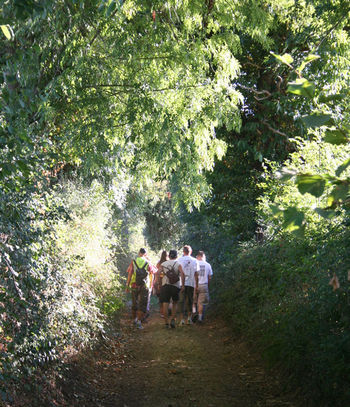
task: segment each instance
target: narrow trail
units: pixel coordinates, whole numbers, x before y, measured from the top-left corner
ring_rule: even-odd
[[[164,322],[157,311],[153,310],[149,320],[142,331],[130,326],[130,321],[126,314],[120,322],[123,335],[108,341],[92,353],[86,353],[75,360],[70,369],[70,378],[66,383],[62,393],[68,406],[105,407],[220,407],[228,406],[233,407],[267,406],[278,407],[292,406],[296,407],[300,405],[281,393],[281,387],[276,379],[265,371],[257,357],[249,353],[246,344],[239,340],[234,339],[223,322],[212,316],[202,325],[197,324],[169,329],[165,329]]]

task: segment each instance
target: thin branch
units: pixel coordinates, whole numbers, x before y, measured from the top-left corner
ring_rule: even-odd
[[[237,86],[254,93],[257,95],[265,95],[265,97],[261,98],[260,99],[256,98],[258,100],[262,100],[272,96],[272,95],[269,91],[265,90],[259,91],[253,88],[249,87],[247,87],[238,83]]]
[[[106,88],[123,88],[126,90],[122,90],[116,93],[117,94],[123,93],[127,92],[131,90],[141,90],[145,92],[158,92],[170,90],[175,91],[179,91],[185,89],[193,88],[197,88],[209,86],[209,84],[190,85],[184,86],[178,88],[170,87],[161,88],[149,89],[145,89],[140,86],[136,86],[127,84],[126,85],[118,84],[98,84],[96,85],[87,85],[82,87],[81,89],[85,89],[89,88],[91,89]]]
[[[175,57],[175,55],[165,55],[163,56],[155,56],[147,57],[131,58],[132,61],[145,60],[165,59],[172,59],[172,61]],[[117,57],[119,58],[114,58],[115,60],[124,61],[128,61],[131,59],[124,57]],[[111,56],[112,56],[112,54],[108,55]]]
[[[265,121],[261,121],[261,123],[263,123],[268,129],[274,133],[284,137],[287,138],[289,137],[284,133],[278,130],[271,127],[270,124]]]
[[[12,267],[10,263],[7,258],[7,254],[5,253],[3,257],[5,261],[7,267],[10,272],[11,272],[13,280],[14,285],[18,295],[21,300],[25,300],[25,299],[21,290],[16,280],[15,280],[19,275]]]
[[[98,36],[101,32],[103,27],[101,27],[97,29],[95,34],[91,41],[90,40],[89,46],[90,48]],[[117,13],[118,9],[119,8],[116,8],[113,13],[109,16],[109,19],[113,17]]]

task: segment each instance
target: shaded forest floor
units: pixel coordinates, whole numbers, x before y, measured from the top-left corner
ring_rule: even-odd
[[[70,362],[60,385],[50,389],[48,399],[44,388],[41,400],[31,404],[43,406],[96,407],[183,407],[262,406],[281,407],[301,405],[290,395],[283,394],[281,386],[276,377],[264,369],[262,361],[255,355],[249,352],[247,345],[239,339],[234,339],[224,322],[210,314],[205,323],[166,329],[157,309],[153,309],[150,316],[142,331],[131,326],[129,314],[125,313],[119,322],[114,333],[101,340],[98,348],[74,356]]]

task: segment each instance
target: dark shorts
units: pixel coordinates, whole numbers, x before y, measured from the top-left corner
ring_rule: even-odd
[[[167,285],[162,286],[161,290],[160,295],[159,301],[162,303],[169,303],[171,298],[174,301],[172,302],[177,302],[179,299],[179,295],[180,289],[177,287],[173,285],[165,284]]]
[[[139,311],[146,312],[147,308],[148,298],[149,292],[148,288],[144,285],[144,286],[132,288],[132,310],[135,311]]]
[[[180,303],[179,301],[180,306],[180,310],[182,313],[187,312],[192,312],[193,298],[194,292],[194,288],[190,286],[185,286],[184,292],[180,293]]]

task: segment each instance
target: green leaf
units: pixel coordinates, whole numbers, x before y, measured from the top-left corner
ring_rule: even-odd
[[[113,0],[110,4],[107,10],[106,15],[108,17],[113,13],[116,7],[116,2],[117,1]]]
[[[346,144],[350,141],[349,140],[346,135],[343,131],[338,129],[339,130],[327,130],[325,133],[324,141],[328,143],[336,145]]]
[[[289,66],[293,63],[293,57],[289,54],[287,54],[287,53],[281,56],[281,55],[276,54],[272,52],[270,52],[277,60]]]
[[[349,165],[350,167],[350,158],[345,161],[337,168],[336,172],[336,176],[338,176],[339,177],[343,171],[344,172],[347,168]]]
[[[314,196],[316,197],[320,197],[323,193],[325,188],[326,181],[325,180],[322,176],[318,175],[303,174],[297,176],[296,183],[298,187],[298,189],[301,194],[309,193]]]
[[[336,211],[335,211],[331,209],[316,208],[315,211],[316,212],[322,217],[326,219],[331,219],[338,215],[337,214]]]
[[[3,33],[8,40],[11,40],[12,39],[14,35],[13,36],[13,32],[10,26],[8,25],[2,25],[0,26],[2,31],[3,31]]]
[[[275,218],[276,217],[277,217],[283,214],[283,210],[281,209],[276,205],[272,205],[274,204],[270,205],[270,208]]]
[[[313,54],[309,54],[302,62],[300,66],[296,69],[300,74],[305,67],[305,66],[315,60],[320,58],[320,56]]]
[[[321,114],[317,113],[315,114],[302,116],[301,118],[307,128],[314,128],[322,126],[326,124],[331,124],[332,117],[328,114]]]
[[[315,60],[320,58],[320,56],[315,54],[309,54],[305,59],[304,61],[307,63],[309,63]]]
[[[283,226],[284,230],[292,232],[298,229],[303,225],[304,219],[304,213],[300,211],[296,208],[295,207],[291,207],[287,209],[286,209],[283,214],[284,218]]]
[[[339,200],[343,201],[348,197],[349,193],[349,183],[345,182],[343,182],[341,183],[336,185],[331,192],[329,196],[332,200],[332,204],[335,201],[339,201]]]
[[[307,79],[303,78],[299,78],[294,82],[289,82],[288,85],[287,92],[306,97],[311,99],[314,95],[315,91],[315,87],[314,83],[308,81]]]
[[[327,95],[321,94],[318,100],[319,100],[320,103],[325,103],[335,101],[340,101],[347,97],[347,93],[339,93],[341,94]]]
[[[276,172],[276,176],[279,180],[283,181],[287,181],[291,179],[297,175],[297,171],[289,169],[290,168],[284,168],[280,171]]]

